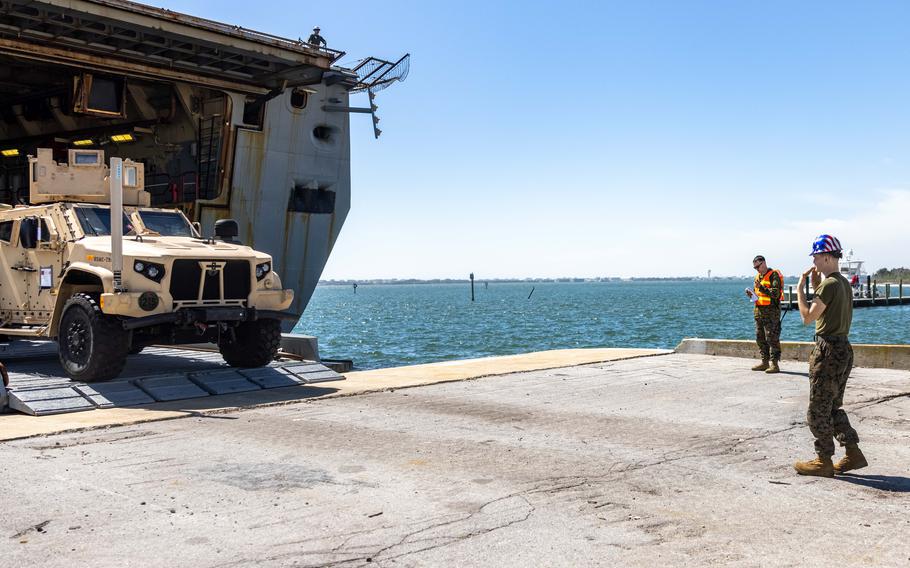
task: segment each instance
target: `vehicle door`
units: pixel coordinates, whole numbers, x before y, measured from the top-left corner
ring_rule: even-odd
[[[0,273],[2,277],[0,284],[0,308],[4,313],[3,320],[21,322],[29,306],[28,295],[28,285],[31,268],[28,262],[27,251],[20,245],[19,232],[20,220],[7,220],[0,222]]]
[[[29,266],[33,269],[28,273],[29,291],[29,310],[35,312],[38,317],[50,317],[56,298],[57,279],[61,271],[63,244],[58,230],[51,216],[45,217],[30,217],[29,230],[35,230],[33,242],[34,246],[29,248],[25,248]]]

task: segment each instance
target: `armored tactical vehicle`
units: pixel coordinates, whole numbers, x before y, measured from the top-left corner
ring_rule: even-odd
[[[0,205],[0,335],[57,339],[61,364],[74,380],[99,381],[117,377],[130,354],[152,344],[216,343],[227,364],[240,368],[267,365],[276,355],[281,339],[281,320],[298,318],[284,311],[294,302],[294,291],[283,288],[270,256],[236,242],[238,223],[226,218],[215,223],[215,237],[204,237],[180,210],[149,207],[150,197],[144,186],[144,164],[114,157],[105,165],[103,149],[64,149],[66,161],[56,162],[53,149],[39,148],[36,156],[28,156],[30,197],[28,206]]]

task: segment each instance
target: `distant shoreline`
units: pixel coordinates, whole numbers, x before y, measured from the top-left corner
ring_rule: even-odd
[[[732,281],[751,280],[752,276],[722,277],[682,277],[633,277],[629,278],[611,277],[589,278],[536,278],[514,279],[475,279],[475,284],[486,283],[579,283],[602,282],[683,281]],[[318,284],[328,286],[377,285],[424,284],[471,284],[469,279],[367,279],[363,280],[320,280]]]
[[[503,283],[580,283],[603,282],[721,282],[752,280],[753,276],[712,277],[680,277],[632,277],[628,278],[612,277],[590,278],[537,278],[515,279],[475,279],[475,284],[488,283],[498,284]],[[322,286],[383,285],[430,284],[471,284],[469,279],[368,279],[364,280],[320,280],[317,285]],[[799,280],[798,276],[785,276],[785,287],[794,286]],[[897,286],[899,281],[876,281],[876,286],[883,286],[887,284]],[[910,281],[904,283],[905,287],[910,285]]]

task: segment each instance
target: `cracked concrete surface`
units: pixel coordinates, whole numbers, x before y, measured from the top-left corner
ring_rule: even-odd
[[[750,372],[748,360],[694,355],[667,355],[444,384],[9,442],[0,445],[0,474],[5,481],[0,502],[0,566],[428,566],[451,565],[504,566],[725,565],[742,566],[905,566],[910,564],[910,372],[855,368],[847,393],[847,408],[871,464],[869,468],[831,480],[795,476],[790,463],[811,456],[812,440],[804,421],[808,391],[805,363],[784,363],[779,376]]]

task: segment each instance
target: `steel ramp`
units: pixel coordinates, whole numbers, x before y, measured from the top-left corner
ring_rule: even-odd
[[[10,361],[10,385],[6,391],[8,409],[35,416],[108,408],[132,406],[292,386],[301,386],[328,381],[343,380],[343,376],[317,362],[277,361],[263,368],[239,369],[227,366],[218,352],[168,348],[148,348],[140,354],[128,357],[127,367],[117,380],[97,383],[84,383],[70,380],[62,371],[55,357],[36,358],[33,353],[42,352],[36,348],[24,361]]]
[[[8,393],[8,406],[13,410],[32,415],[42,415],[63,413],[94,409],[95,407],[90,400],[85,397],[71,385],[56,385],[50,384],[45,387],[34,386],[21,389],[17,388],[14,389],[11,376],[11,383]]]

